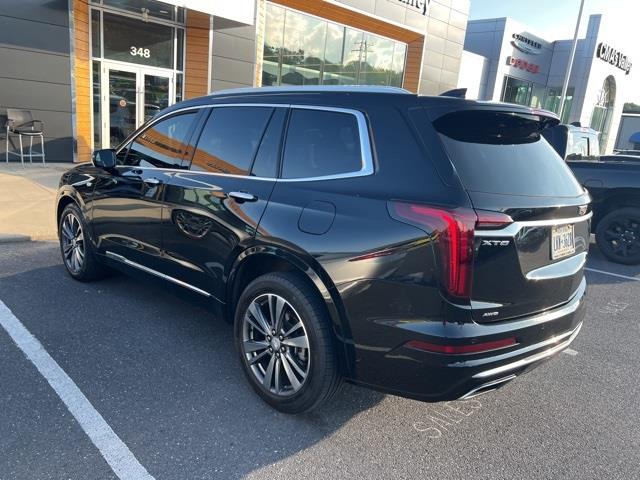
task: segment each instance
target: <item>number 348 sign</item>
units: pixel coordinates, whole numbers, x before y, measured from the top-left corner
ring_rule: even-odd
[[[131,56],[137,56],[143,58],[149,58],[151,57],[151,53],[150,49],[141,47],[139,48],[135,46],[131,46],[129,52]]]

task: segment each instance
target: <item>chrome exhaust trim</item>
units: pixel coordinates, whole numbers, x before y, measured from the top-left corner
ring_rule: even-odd
[[[495,390],[504,384],[516,378],[516,374],[511,374],[511,375],[483,384],[473,389],[460,398],[460,400],[466,400]]]

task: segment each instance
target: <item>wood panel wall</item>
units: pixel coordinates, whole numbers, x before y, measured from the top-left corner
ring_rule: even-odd
[[[185,83],[184,98],[187,99],[205,95],[209,92],[209,70],[210,66],[209,49],[209,45],[210,15],[192,10],[188,10],[186,18],[186,46],[184,75]]]
[[[423,55],[424,39],[421,38],[408,43],[403,84],[403,88],[416,93],[418,90]]]
[[[92,144],[91,101],[92,97],[91,84],[89,23],[90,19],[88,5],[86,1],[73,0],[73,25],[72,74],[72,103],[75,114],[73,118],[73,130],[75,138],[74,147],[75,152],[74,161],[81,162],[90,160]]]
[[[349,9],[336,4],[323,1],[295,0],[270,0],[271,2],[303,12],[318,16],[329,20],[369,32],[397,40],[408,44],[408,48],[403,87],[410,91],[417,92],[420,73],[420,66],[422,62],[422,53],[424,41],[424,35],[397,25],[387,23],[383,21]]]

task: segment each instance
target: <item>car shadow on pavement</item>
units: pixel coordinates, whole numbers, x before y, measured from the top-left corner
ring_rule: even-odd
[[[81,283],[71,280],[60,263],[53,264],[50,252],[45,266],[19,267],[17,258],[15,273],[0,274],[0,298],[38,339],[146,468],[164,478],[240,478],[256,470],[292,456],[328,438],[355,416],[379,403],[386,395],[345,384],[330,402],[312,413],[294,416],[279,413],[261,401],[246,381],[232,344],[232,327],[198,304],[176,296],[174,287],[164,284],[143,282],[120,274],[95,283]]]

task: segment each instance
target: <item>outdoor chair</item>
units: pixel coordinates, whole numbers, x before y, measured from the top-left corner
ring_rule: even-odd
[[[5,159],[8,164],[9,159],[9,155],[14,155],[20,158],[23,165],[25,156],[23,141],[23,136],[29,138],[29,151],[28,156],[31,163],[33,163],[33,157],[41,157],[43,165],[45,164],[44,141],[43,132],[44,124],[41,120],[33,119],[31,112],[27,110],[7,109],[6,114],[7,119],[6,124],[6,152]],[[10,136],[17,136],[19,141],[19,154],[9,150]],[[39,152],[33,152],[33,141],[34,137],[39,137],[41,147]],[[15,142],[12,143],[15,149]]]

